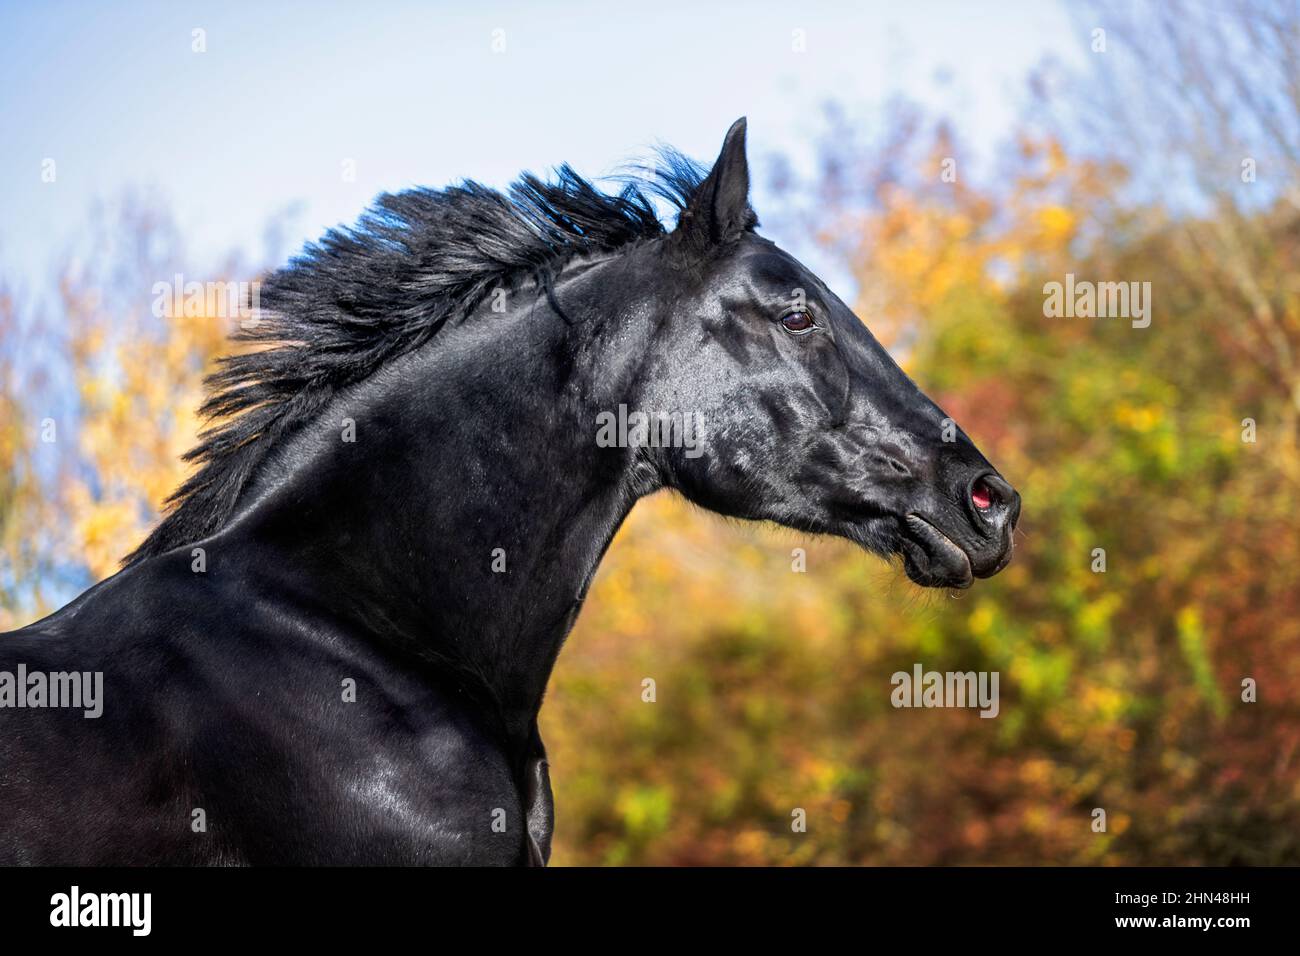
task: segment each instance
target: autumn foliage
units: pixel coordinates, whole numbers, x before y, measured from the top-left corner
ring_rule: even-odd
[[[541,718],[557,792],[557,864],[1300,864],[1300,217],[1292,186],[1242,195],[1234,159],[1205,203],[1180,205],[1128,189],[1142,174],[1141,158],[1070,148],[1067,137],[1039,128],[1010,143],[995,176],[944,178],[944,160],[963,153],[945,126],[920,118],[889,131],[887,150],[864,145],[841,114],[817,172],[784,186],[795,210],[771,230],[836,264],[851,278],[856,312],[1024,495],[1016,558],[1006,572],[961,594],[921,593],[894,570],[845,543],[716,519],[665,493],[640,503],[616,539],[558,666]],[[179,242],[160,210],[132,202],[107,224],[94,267],[70,265],[45,313],[24,315],[11,294],[0,295],[0,631],[29,622],[108,573],[139,541],[184,473],[179,454],[194,441],[200,377],[225,348],[226,319],[153,316],[148,288],[176,270]],[[986,721],[973,710],[892,708],[890,675],[919,663],[939,671],[999,671],[1001,714]],[[1042,287],[1069,274],[1101,281],[1150,281],[1155,305],[1149,329],[1119,319],[1047,318]],[[41,440],[47,416],[60,423],[57,442]]]

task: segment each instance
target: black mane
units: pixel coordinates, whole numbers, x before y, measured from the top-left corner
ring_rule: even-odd
[[[170,513],[124,562],[125,566],[216,533],[231,516],[242,491],[272,446],[319,413],[335,392],[365,379],[390,359],[426,343],[446,322],[471,314],[493,289],[532,281],[549,296],[554,276],[569,260],[667,234],[650,198],[657,196],[686,211],[705,175],[701,167],[672,150],[664,150],[651,176],[627,183],[617,194],[604,193],[564,164],[552,183],[524,173],[505,194],[472,181],[441,190],[422,188],[380,196],[354,227],[335,228],[261,283],[256,321],[246,323],[233,339],[264,344],[267,348],[225,357],[206,383],[209,393],[200,414],[220,422],[202,433],[184,459],[200,466],[165,503]]]

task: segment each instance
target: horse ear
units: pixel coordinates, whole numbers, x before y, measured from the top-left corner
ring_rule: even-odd
[[[746,152],[746,120],[743,116],[733,124],[726,135],[720,154],[711,171],[701,183],[687,207],[682,211],[676,232],[703,244],[720,244],[734,238],[757,225],[757,217],[748,203],[749,173]]]

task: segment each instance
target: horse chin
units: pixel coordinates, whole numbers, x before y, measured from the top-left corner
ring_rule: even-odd
[[[903,522],[905,532],[899,548],[903,556],[905,572],[914,583],[925,587],[966,589],[972,585],[974,576],[969,556],[946,535],[926,519],[914,514],[908,514]]]

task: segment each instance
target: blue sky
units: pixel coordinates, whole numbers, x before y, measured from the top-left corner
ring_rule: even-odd
[[[751,155],[757,163],[774,152],[805,159],[826,100],[840,100],[860,116],[898,92],[951,119],[978,159],[1013,127],[1025,97],[1024,76],[1047,56],[1077,66],[1087,54],[1087,29],[1055,2],[1004,2],[983,11],[966,2],[864,3],[606,2],[545,3],[2,3],[0,12],[0,276],[25,299],[50,288],[52,263],[74,244],[94,201],[115,199],[130,185],[157,193],[174,211],[196,264],[238,246],[259,251],[267,220],[294,204],[285,243],[291,250],[333,224],[352,221],[377,192],[419,184],[440,185],[466,176],[503,186],[521,169],[543,170],[566,160],[588,176],[608,174],[662,140],[706,161],[715,155],[726,127],[740,114],[749,116]],[[41,182],[42,161],[56,161],[57,181]],[[205,30],[206,53],[192,52],[193,30]],[[795,30],[805,30],[806,52],[793,51]],[[355,182],[341,175],[347,160],[355,162]],[[754,205],[763,209],[760,178]]]

